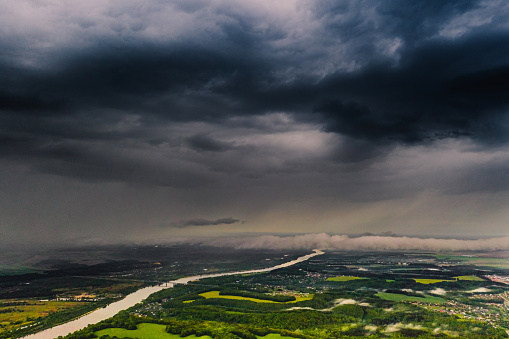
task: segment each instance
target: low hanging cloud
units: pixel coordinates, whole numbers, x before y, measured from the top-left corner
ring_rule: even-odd
[[[222,218],[214,220],[205,219],[201,218],[187,220],[183,220],[177,223],[173,223],[172,226],[178,228],[183,228],[195,226],[199,226],[201,227],[206,226],[210,226],[225,225],[234,224],[240,222],[241,222],[241,220],[233,218],[234,217],[225,217],[227,218]]]
[[[441,251],[486,250],[509,250],[509,237],[501,237],[470,240],[462,239],[452,239],[422,238],[402,236],[401,237],[372,235],[357,237],[350,237],[347,235],[331,235],[324,233],[318,234],[310,234],[290,236],[281,236],[267,235],[252,237],[242,237],[222,238],[205,241],[205,244],[220,247],[231,247],[239,249],[311,249],[348,250],[408,250]]]

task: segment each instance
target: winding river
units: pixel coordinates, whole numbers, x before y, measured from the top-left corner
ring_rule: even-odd
[[[200,275],[182,278],[156,286],[143,288],[135,292],[128,295],[123,299],[113,303],[103,308],[98,309],[77,319],[71,321],[37,333],[23,337],[26,339],[47,339],[56,338],[59,336],[65,336],[71,333],[84,328],[88,326],[109,318],[121,311],[131,307],[144,300],[151,294],[166,288],[173,287],[174,284],[185,284],[191,281],[195,281],[206,278],[234,275],[239,274],[258,273],[267,272],[278,269],[288,267],[307,260],[318,255],[325,254],[321,250],[315,249],[313,253],[303,256],[291,261],[272,267],[261,269],[224,273]]]

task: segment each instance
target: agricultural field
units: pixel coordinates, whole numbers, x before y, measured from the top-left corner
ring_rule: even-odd
[[[414,278],[415,282],[422,284],[433,284],[443,282],[454,282],[455,280],[438,279],[434,279],[418,278],[420,279],[415,279]]]
[[[471,276],[458,276],[453,278],[456,278],[458,280],[475,281],[485,281],[485,280],[476,276],[475,276],[469,275]]]
[[[327,281],[344,282],[353,281],[351,280],[356,280],[367,279],[367,278],[352,276],[340,276],[338,277],[331,277],[327,278]]]
[[[218,299],[226,299],[239,300],[250,301],[258,303],[294,303],[313,299],[313,295],[307,296],[295,296],[296,300],[284,302],[279,302],[270,300],[266,300],[254,298],[238,296],[228,295],[220,295],[220,291],[212,291],[199,294],[199,295],[207,299],[213,298]],[[188,299],[186,302],[190,302]]]
[[[509,269],[509,260],[506,258],[497,258],[481,257],[473,255],[466,255],[444,254],[436,254],[436,258],[440,260],[447,261],[455,262],[472,265],[484,267],[490,267],[504,269]]]
[[[18,300],[4,300],[0,302],[0,327],[2,332],[25,327],[35,323],[40,319],[52,314],[67,310],[68,310],[82,307],[88,303],[82,302],[47,301],[16,299]]]
[[[26,274],[39,272],[38,271],[38,270],[32,267],[9,265],[0,265],[0,277],[3,276],[9,276]]]
[[[127,338],[148,339],[178,339],[183,338],[179,335],[173,334],[168,333],[165,331],[166,325],[155,324],[151,323],[142,323],[137,325],[137,329],[133,330],[130,330],[122,328],[110,328],[102,330],[95,332],[96,336],[99,338],[103,336],[108,335],[111,337]],[[197,338],[206,339],[211,339],[211,336],[203,336],[197,337],[193,335],[185,337],[191,339]]]
[[[111,337],[127,338],[146,339],[178,339],[183,338],[179,335],[169,333],[165,331],[166,325],[155,324],[151,323],[139,323],[136,330],[129,330],[121,328],[109,328],[95,332],[95,335],[99,338],[102,336],[108,335]],[[256,336],[256,338],[267,339],[293,339],[295,338],[280,335],[280,334],[273,333],[265,336]],[[187,338],[192,339],[198,338],[203,339],[211,339],[209,335],[197,336],[193,334],[185,337]]]
[[[398,302],[407,301],[411,302],[430,303],[442,303],[446,302],[446,300],[442,298],[433,296],[425,296],[421,297],[405,295],[406,294],[387,293],[382,292],[375,294],[375,295],[385,300],[389,300]]]

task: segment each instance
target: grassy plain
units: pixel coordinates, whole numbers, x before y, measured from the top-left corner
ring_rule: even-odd
[[[173,334],[168,333],[165,331],[166,325],[155,324],[149,323],[141,323],[136,330],[129,330],[121,328],[110,328],[102,330],[95,332],[95,333],[99,338],[104,335],[115,336],[121,338],[127,337],[128,338],[151,339],[178,339],[183,338],[179,335]],[[185,337],[190,339],[195,338],[208,339],[212,338],[209,336],[205,336],[197,337],[193,335]]]
[[[122,338],[126,337],[128,338],[151,339],[179,339],[183,338],[180,335],[167,333],[165,330],[166,325],[155,324],[149,323],[142,323],[138,325],[136,330],[129,330],[121,328],[110,328],[102,330],[95,332],[98,338],[104,335],[115,336]],[[270,339],[294,339],[286,336],[282,336],[279,334],[269,334],[263,337],[257,336],[257,338]],[[185,336],[190,339],[196,338],[205,339],[211,339],[211,336],[204,336],[196,337],[195,335]]]
[[[424,279],[426,278],[418,279],[414,279],[417,283],[426,284],[432,284],[442,282],[454,282],[458,280],[471,281],[484,281],[484,279],[480,278],[479,277],[470,275],[471,276],[460,276],[452,277],[456,279],[457,280],[437,279]]]
[[[447,260],[463,262],[466,264],[469,264],[477,266],[482,266],[500,268],[505,269],[509,269],[509,260],[504,258],[487,258],[483,257],[455,255],[453,254],[450,255],[446,254],[435,254],[436,258],[440,260]]]
[[[71,308],[82,306],[86,304],[85,302],[48,301],[26,300],[21,300],[18,299],[14,300],[3,300],[0,304],[0,326],[2,326],[2,331],[8,331],[15,328],[19,328],[33,323],[37,318],[46,316],[52,313]],[[18,303],[14,306],[1,306],[9,303]]]
[[[426,284],[432,284],[442,282],[454,282],[455,280],[437,279],[414,279],[417,283]]]
[[[307,300],[311,300],[313,299],[313,295],[309,295],[308,297],[296,296],[296,300],[287,302],[279,302],[254,298],[237,296],[227,295],[219,295],[220,291],[212,291],[208,292],[202,293],[199,295],[202,296],[208,299],[211,298],[233,299],[236,300],[244,300],[251,301],[259,303],[274,303],[278,304],[285,303],[294,303]]]
[[[485,281],[485,280],[476,276],[457,276],[453,278],[455,278],[459,280],[474,281]]]
[[[353,276],[339,276],[337,277],[331,277],[327,278],[327,281],[345,282],[355,280],[369,279],[367,278],[365,278]]]
[[[442,298],[438,297],[430,296],[423,297],[409,296],[402,294],[390,293],[386,293],[380,292],[375,295],[383,299],[388,300],[399,302],[406,301],[418,302],[429,303],[442,303],[446,302],[446,300]]]
[[[0,265],[0,276],[6,276],[19,275],[38,272],[38,270],[30,267],[20,266]]]

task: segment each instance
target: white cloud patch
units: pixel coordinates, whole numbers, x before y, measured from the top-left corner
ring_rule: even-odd
[[[433,290],[428,291],[430,292],[429,293],[440,295],[444,295],[448,292],[447,291],[441,288],[437,288]]]
[[[496,27],[498,29],[508,29],[507,16],[509,13],[509,5],[506,1],[486,0],[481,2],[478,6],[470,11],[454,17],[442,27],[439,33],[440,37],[445,37],[451,39],[457,38],[474,30],[491,25]]]
[[[220,238],[206,241],[206,244],[221,247],[232,247],[242,249],[260,249],[264,248],[277,249],[313,249],[317,248],[335,250],[408,250],[441,251],[482,250],[509,250],[509,237],[502,237],[472,240],[428,238],[372,236],[350,237],[346,235],[332,235],[321,233],[319,234],[310,234],[290,236],[280,236],[268,235],[252,237],[242,237]]]

